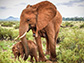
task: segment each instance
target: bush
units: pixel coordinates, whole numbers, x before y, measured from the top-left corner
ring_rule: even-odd
[[[14,25],[16,26],[13,28],[18,29],[19,29],[19,24],[16,24],[18,25]]]
[[[61,34],[65,37],[62,42],[60,42],[59,52],[58,50],[57,54],[58,62],[61,63],[84,63],[84,38],[83,34],[84,36],[84,32],[81,32],[81,30],[70,30],[69,32],[68,30],[66,34],[66,31]]]
[[[7,39],[10,40],[8,39],[12,40],[13,38],[13,34],[12,30],[11,30],[0,28],[0,40],[6,39],[5,40]]]
[[[19,35],[19,31],[18,30],[14,30],[10,29],[0,28],[0,40],[13,40]],[[33,31],[29,31],[26,36],[27,39],[29,40],[33,40],[34,38],[32,32]],[[19,40],[18,38],[17,40]]]
[[[66,22],[65,25],[67,27],[72,27],[74,25],[68,22]]]
[[[79,27],[77,26],[75,26],[71,28],[75,29],[79,29]]]
[[[12,27],[14,25],[9,22],[5,22],[1,24],[1,26],[8,27]]]
[[[4,23],[2,22],[4,21],[0,21],[0,24]]]
[[[80,24],[80,28],[84,28],[84,22],[81,26]]]
[[[61,27],[63,28],[68,27],[73,27],[74,25],[73,26],[72,22],[63,22]]]
[[[16,23],[17,22],[11,21],[9,21],[10,24],[15,25]]]

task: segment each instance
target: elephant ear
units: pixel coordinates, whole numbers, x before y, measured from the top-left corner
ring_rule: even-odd
[[[46,6],[48,7],[38,9],[38,15],[36,27],[38,31],[41,30],[47,26],[49,22],[53,21],[52,20],[56,15],[56,8],[50,7],[52,6]]]
[[[36,30],[36,37],[38,37],[38,31],[41,30],[46,27],[49,23],[49,22],[53,21],[52,20],[56,15],[56,8],[51,6],[48,6],[44,7],[46,6],[42,7],[41,5],[40,9],[38,6],[37,15],[38,13],[37,17]]]
[[[26,8],[29,8],[33,6],[29,4],[29,6],[28,4]]]

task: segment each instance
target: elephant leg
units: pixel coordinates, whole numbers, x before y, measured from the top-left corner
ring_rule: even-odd
[[[50,50],[49,41],[47,37],[46,38],[46,55],[49,54],[50,54]]]
[[[31,61],[33,63],[33,56],[31,55],[30,63]]]
[[[34,57],[36,62],[38,62],[38,59],[36,54]]]
[[[16,61],[17,56],[16,54],[14,60]]]
[[[24,55],[23,48],[20,44],[19,48],[20,46],[20,53],[22,59]]]
[[[46,61],[46,59],[43,53],[42,45],[41,40],[41,38],[38,34],[38,37],[35,37],[36,42],[37,44],[39,55],[39,62],[41,60],[42,61]]]
[[[55,38],[55,32],[54,28],[53,23],[51,23],[47,26],[46,31],[46,33],[48,38],[50,50],[50,60],[54,61],[55,59],[56,61],[56,46],[55,41],[56,43]]]
[[[25,53],[19,53],[21,54],[21,58],[23,58],[24,54]]]
[[[57,44],[58,32],[59,34],[60,25],[56,24],[55,27],[55,40]]]
[[[56,32],[55,40],[57,44],[58,32],[59,34],[59,28]]]
[[[50,60],[53,60],[51,61],[56,60],[56,44],[55,40],[52,36],[48,36],[49,41],[50,45],[49,44],[50,48]]]
[[[25,58],[28,58],[29,52],[29,50],[27,42],[26,37],[24,37],[20,40],[22,40],[22,44],[25,50]]]
[[[18,61],[21,62],[19,59],[20,53],[18,55]]]
[[[28,54],[27,58],[25,53],[24,60],[25,62],[29,56]]]

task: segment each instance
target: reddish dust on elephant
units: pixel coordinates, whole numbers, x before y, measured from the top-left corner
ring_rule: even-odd
[[[23,46],[24,47],[26,56],[24,57],[28,57],[29,53],[29,46],[27,45],[26,32],[28,32],[30,28],[31,28],[31,29],[33,32],[33,34],[35,38],[37,44],[39,55],[39,60],[42,61],[46,61],[46,59],[43,52],[41,40],[41,37],[45,37],[46,38],[47,46],[46,44],[47,48],[46,47],[47,51],[46,53],[48,53],[46,54],[50,53],[50,59],[51,61],[55,61],[56,59],[56,43],[60,27],[60,26],[62,22],[62,17],[61,15],[55,6],[55,5],[48,1],[43,1],[34,5],[28,5],[22,12],[20,18],[20,23],[19,32],[19,36],[21,39]]]
[[[20,42],[16,43],[12,48],[13,53],[15,57],[16,60],[17,56],[19,61],[19,57],[21,54],[21,59],[22,57],[25,61],[27,58],[25,56],[25,51],[23,47],[21,40]],[[35,58],[36,62],[38,61],[37,56],[37,47],[35,43],[33,41],[29,40],[26,42],[29,44],[27,44],[29,48],[29,52],[30,50],[29,55],[31,56],[31,60],[29,61],[33,62],[33,56]]]

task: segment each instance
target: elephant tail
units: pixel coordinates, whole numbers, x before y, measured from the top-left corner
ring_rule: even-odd
[[[66,28],[66,26],[62,26],[62,25],[59,27]]]

